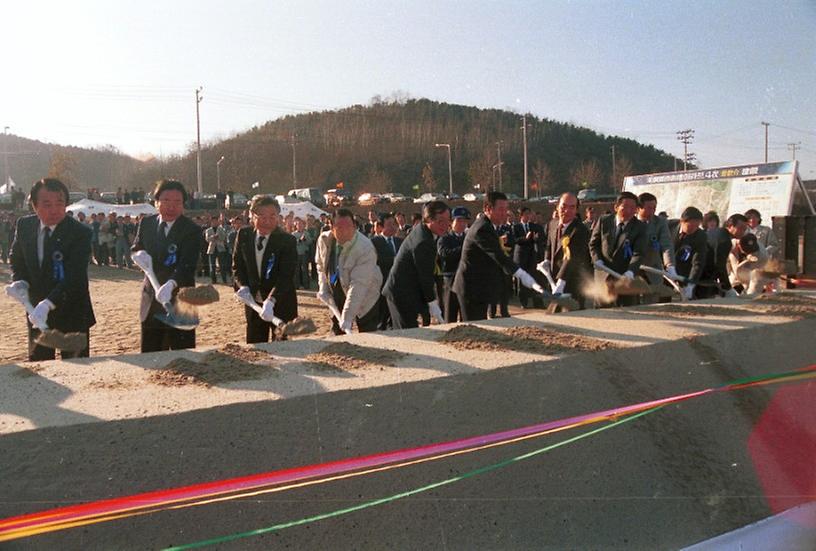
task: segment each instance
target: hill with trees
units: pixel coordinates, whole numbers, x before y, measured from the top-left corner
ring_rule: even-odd
[[[434,144],[446,143],[451,145],[454,192],[462,194],[479,189],[499,188],[498,154],[501,147],[501,190],[523,194],[523,157],[522,118],[518,113],[443,103],[422,99],[386,98],[374,97],[369,105],[357,105],[337,110],[285,116],[217,142],[202,145],[202,173],[205,192],[216,192],[216,163],[221,157],[221,189],[252,193],[252,182],[259,182],[259,192],[282,193],[293,187],[333,188],[340,182],[355,195],[364,192],[399,192],[408,195],[448,189],[447,150]],[[603,135],[575,125],[527,115],[529,181],[532,195],[552,195],[568,189],[594,187],[608,190],[618,188],[625,175],[672,170],[675,158],[663,151],[627,138]],[[102,190],[142,187],[161,177],[178,177],[192,190],[196,185],[196,156],[193,147],[186,154],[143,162],[124,156],[113,148],[91,150],[30,142],[39,154],[13,156],[13,164],[25,163],[23,181],[31,181],[47,172],[65,177],[74,188],[96,187]],[[615,145],[614,183],[611,147]],[[16,168],[12,175],[19,181]]]

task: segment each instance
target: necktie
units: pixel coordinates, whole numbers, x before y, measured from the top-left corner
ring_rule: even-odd
[[[46,258],[51,254],[51,227],[46,226],[43,231],[43,240],[42,257],[40,260],[41,265],[45,263]]]
[[[528,232],[529,233],[528,225],[529,224],[525,223],[523,225],[525,236]]]
[[[624,231],[625,223],[619,223],[617,227],[616,239],[620,237],[623,233]]]
[[[159,226],[159,233],[160,233],[159,237],[162,238],[166,237],[167,233],[167,223],[166,221],[162,221]]]
[[[393,237],[388,237],[388,241],[391,248],[395,255],[397,253]]]
[[[259,234],[258,239],[257,246],[257,250],[260,251],[264,249],[264,242],[266,238],[265,236]]]

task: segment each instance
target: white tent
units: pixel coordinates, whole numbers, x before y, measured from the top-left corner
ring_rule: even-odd
[[[9,176],[7,182],[0,186],[0,194],[11,193],[14,189],[18,189],[16,185],[12,178]]]
[[[158,213],[156,208],[149,204],[143,203],[128,205],[114,205],[98,201],[87,199],[83,199],[68,206],[66,210],[73,212],[76,217],[80,212],[84,213],[86,217],[94,214],[101,213],[107,215],[113,212],[118,216],[122,216],[129,215],[133,217],[143,214],[150,215]]]
[[[306,216],[310,214],[317,218],[319,218],[321,214],[326,214],[325,212],[308,201],[294,203],[280,202],[281,212],[281,216],[287,216],[290,211],[293,211],[295,216],[305,220]]]

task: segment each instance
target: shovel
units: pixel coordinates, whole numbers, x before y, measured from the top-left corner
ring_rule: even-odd
[[[158,313],[154,315],[155,318],[165,324],[179,330],[191,330],[196,328],[200,322],[194,311],[187,315],[183,315],[170,301],[162,304],[166,314]],[[161,286],[153,270],[152,263],[152,259],[146,251],[136,251],[131,257],[134,263],[144,272],[150,283],[154,292],[154,296],[158,294],[158,291]]]
[[[55,329],[50,329],[45,325],[35,327],[41,331],[35,342],[37,344],[49,348],[56,349],[68,352],[78,352],[82,350],[86,347],[87,337],[86,333],[76,332],[64,333]],[[22,304],[27,314],[32,316],[34,308],[29,299],[27,291],[13,289],[10,285],[5,288],[6,295]]]
[[[655,274],[660,275],[665,279],[680,296],[682,302],[687,300],[678,282],[685,282],[686,278],[682,276],[678,276],[674,277],[667,272],[650,266],[641,265],[640,267],[643,271]]]
[[[287,323],[274,315],[271,321],[276,327],[280,329],[282,334],[287,336],[292,335],[298,335],[312,333],[317,330],[316,326],[312,320],[308,318],[299,317]],[[235,296],[238,301],[253,309],[260,317],[263,311],[263,309],[250,294],[245,294],[236,292]]]
[[[547,308],[547,312],[551,314],[562,312],[568,312],[580,309],[580,304],[567,293],[544,295],[544,298],[551,300]],[[555,289],[557,285],[552,275],[549,261],[545,260],[537,264],[536,269],[546,277],[552,289]]]
[[[613,292],[619,295],[642,295],[651,293],[651,289],[646,282],[636,278],[634,279],[624,278],[624,276],[606,266],[602,266],[594,265],[595,269],[602,271],[612,276],[616,281],[613,287]]]

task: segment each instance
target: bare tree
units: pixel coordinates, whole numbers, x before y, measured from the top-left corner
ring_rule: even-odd
[[[571,182],[574,187],[585,189],[601,184],[602,172],[596,159],[591,159],[587,161],[583,161],[571,171]]]
[[[373,193],[384,193],[390,191],[392,186],[392,182],[390,177],[387,173],[376,166],[373,166],[368,169],[364,178],[364,184],[363,188],[366,192]]]
[[[468,169],[468,174],[473,187],[483,191],[488,191],[491,185],[492,171],[489,152],[485,152],[481,157],[470,162]]]
[[[422,170],[421,176],[425,190],[428,192],[434,192],[436,189],[436,178],[435,180],[433,169],[429,163],[426,163]]]
[[[537,192],[537,196],[540,197],[543,191],[545,195],[552,191],[553,184],[550,167],[545,162],[540,159],[537,159],[532,169],[533,182],[536,186]]]
[[[616,181],[611,180],[614,176],[610,175],[611,189],[616,192],[622,191],[623,185],[623,181],[625,177],[633,175],[635,172],[633,164],[629,159],[621,155],[616,158],[615,167],[613,173]]]
[[[76,162],[69,152],[61,148],[56,148],[51,155],[48,177],[56,178],[63,182],[70,190],[79,190],[78,183],[75,176],[76,166]]]

